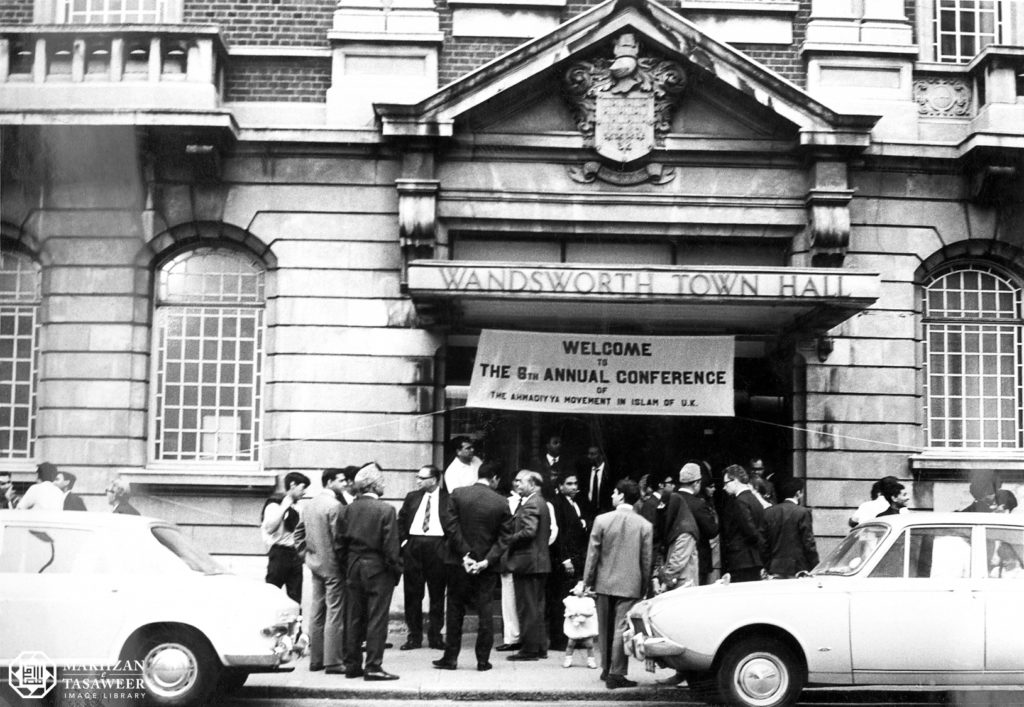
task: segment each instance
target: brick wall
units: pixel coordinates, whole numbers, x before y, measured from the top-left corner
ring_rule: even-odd
[[[326,34],[332,26],[336,0],[301,0],[290,2],[279,0],[242,0],[228,1],[186,0],[184,7],[184,19],[185,23],[215,24],[221,27],[223,36],[228,45],[295,46],[317,46],[324,47],[328,45]],[[32,0],[15,0],[20,3]]]
[[[811,14],[811,0],[800,0],[799,7],[793,21],[793,43],[787,47],[778,45],[749,45],[736,44],[735,48],[780,74],[792,82],[802,87],[806,87],[806,66],[799,54],[800,47],[806,35],[806,28]]]
[[[282,59],[277,58],[235,57],[230,63],[226,86],[226,101],[273,101],[326,102],[326,89],[331,85],[331,59],[292,58]]]
[[[33,17],[33,0],[3,0],[0,4],[0,24],[9,25],[18,25],[31,24]]]

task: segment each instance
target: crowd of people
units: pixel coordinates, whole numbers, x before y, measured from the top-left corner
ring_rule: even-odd
[[[441,670],[457,670],[466,614],[472,612],[479,618],[472,662],[480,672],[492,669],[492,651],[507,652],[508,661],[537,661],[557,652],[566,669],[578,663],[597,670],[609,690],[632,685],[620,629],[630,608],[642,598],[680,587],[712,583],[727,572],[732,582],[794,577],[818,564],[810,510],[803,506],[803,481],[786,478],[773,483],[760,459],[727,467],[716,478],[707,463],[695,459],[659,481],[614,473],[599,445],[589,447],[584,466],[577,466],[563,456],[560,437],[552,434],[539,454],[513,477],[511,494],[500,492],[501,468],[477,458],[470,438],[453,440],[454,459],[444,471],[430,463],[416,470],[416,488],[404,497],[398,509],[383,500],[385,475],[376,463],[323,470],[320,493],[298,509],[311,480],[296,471],[285,476],[284,493],[266,501],[261,531],[269,550],[267,580],[301,603],[303,564],[311,571],[310,670],[369,680],[393,680],[399,677],[384,669],[388,613],[395,587],[403,580],[406,635],[398,650],[409,651],[426,647],[441,651],[432,665]],[[495,636],[493,599],[501,596],[502,636]]]
[[[49,462],[43,462],[37,465],[36,474],[37,481],[32,484],[20,496],[16,491],[9,472],[0,471],[0,510],[4,509],[66,511],[87,511],[83,498],[73,491],[78,477],[73,473],[59,470],[55,465]],[[139,511],[130,504],[131,492],[130,484],[125,479],[118,477],[111,480],[106,489],[106,497],[113,513],[139,515]]]

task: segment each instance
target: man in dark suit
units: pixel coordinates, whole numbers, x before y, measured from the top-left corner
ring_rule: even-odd
[[[400,650],[410,650],[422,647],[423,631],[423,602],[425,590],[429,592],[428,645],[435,649],[445,649],[441,637],[444,620],[444,605],[448,574],[445,558],[446,550],[444,531],[448,505],[448,494],[441,482],[441,470],[433,465],[425,465],[418,470],[416,480],[418,488],[406,495],[398,515],[398,522],[403,553],[405,618],[407,627],[407,641],[400,646]]]
[[[781,482],[777,489],[785,500],[765,510],[766,569],[769,574],[784,578],[793,578],[800,572],[810,571],[818,562],[819,558],[814,537],[811,511],[801,504],[804,496],[804,481],[790,478]]]
[[[485,462],[477,469],[478,479],[473,485],[456,488],[450,495],[448,511],[445,524],[448,545],[449,579],[445,654],[432,664],[439,669],[455,669],[461,648],[463,623],[467,608],[471,607],[476,611],[479,623],[475,649],[478,671],[491,670],[490,656],[494,633],[491,601],[498,583],[498,570],[512,532],[512,518],[506,498],[494,490],[498,481],[499,468]]]
[[[561,436],[555,433],[547,435],[544,450],[531,460],[530,469],[537,472],[541,476],[540,490],[545,498],[550,500],[554,494],[554,486],[555,480],[560,473],[571,471],[575,471],[575,463],[563,453]]]
[[[388,615],[393,591],[401,576],[401,562],[398,523],[394,507],[380,499],[384,492],[383,473],[375,463],[360,469],[355,478],[356,497],[338,517],[336,538],[339,566],[345,568],[346,586],[344,667],[346,678],[362,677],[369,681],[393,680],[399,677],[383,670],[382,663],[386,643]],[[364,670],[362,646],[365,640],[366,660]]]
[[[726,496],[722,514],[722,535],[721,540],[723,571],[728,572],[733,582],[755,581],[761,579],[763,567],[764,541],[763,533],[764,523],[764,508],[750,489],[748,472],[741,465],[732,465],[723,470],[723,485]]]
[[[550,571],[550,557],[548,549],[550,533],[550,515],[545,501],[540,492],[541,478],[539,472],[521,469],[515,478],[515,489],[522,500],[513,518],[513,528],[505,561],[505,568],[512,573],[516,600],[516,610],[520,627],[520,650],[506,658],[512,661],[534,661],[546,654],[545,597],[545,580]]]
[[[65,471],[58,471],[54,480],[54,484],[65,493],[63,510],[68,511],[87,511],[86,507],[82,498],[72,490],[76,482],[76,477],[73,473]]]
[[[582,466],[578,475],[580,494],[586,501],[591,513],[590,521],[598,514],[612,510],[611,495],[616,483],[619,479],[612,474],[603,452],[598,445],[592,445],[588,448],[587,457],[587,464]]]
[[[546,610],[548,625],[549,649],[559,651],[565,650],[567,639],[563,632],[564,618],[563,599],[567,596],[582,574],[586,556],[588,536],[588,512],[582,504],[577,502],[580,498],[577,476],[574,472],[563,472],[556,479],[556,492],[551,502],[558,531],[555,541],[550,545],[551,557],[551,571],[546,586]]]
[[[618,627],[624,624],[628,611],[646,592],[650,584],[652,569],[652,528],[650,523],[633,509],[640,496],[637,482],[626,479],[618,482],[613,493],[614,510],[600,515],[595,519],[589,542],[584,572],[578,588],[582,591],[593,589],[597,594],[599,637],[603,664],[602,677],[609,689],[637,685],[625,677],[628,671],[628,659],[625,653],[622,634]]]

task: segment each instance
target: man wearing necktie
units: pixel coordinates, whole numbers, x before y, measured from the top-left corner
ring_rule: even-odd
[[[547,581],[546,609],[551,650],[564,651],[567,639],[563,631],[564,617],[564,599],[581,577],[585,562],[589,535],[587,519],[591,516],[586,501],[578,491],[578,478],[575,472],[564,472],[557,477],[556,493],[552,502],[555,518],[559,531],[555,541],[551,546],[551,572]]]
[[[406,641],[399,650],[410,650],[422,647],[423,635],[423,602],[425,593],[429,593],[428,644],[431,648],[444,649],[441,633],[444,622],[444,606],[448,575],[445,560],[444,520],[447,514],[448,494],[440,483],[441,473],[439,467],[428,465],[419,468],[416,478],[417,489],[407,494],[397,517],[403,550],[405,619],[408,631]]]
[[[591,515],[587,520],[592,520],[595,515],[612,510],[611,494],[617,480],[610,478],[610,472],[603,452],[599,446],[591,445],[588,449],[587,458],[590,465],[589,469],[580,480],[581,494],[587,501]]]

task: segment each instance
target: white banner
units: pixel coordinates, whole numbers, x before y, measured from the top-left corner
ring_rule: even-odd
[[[484,330],[480,336],[466,405],[472,407],[558,412],[652,415],[734,416],[734,337],[603,336]]]

